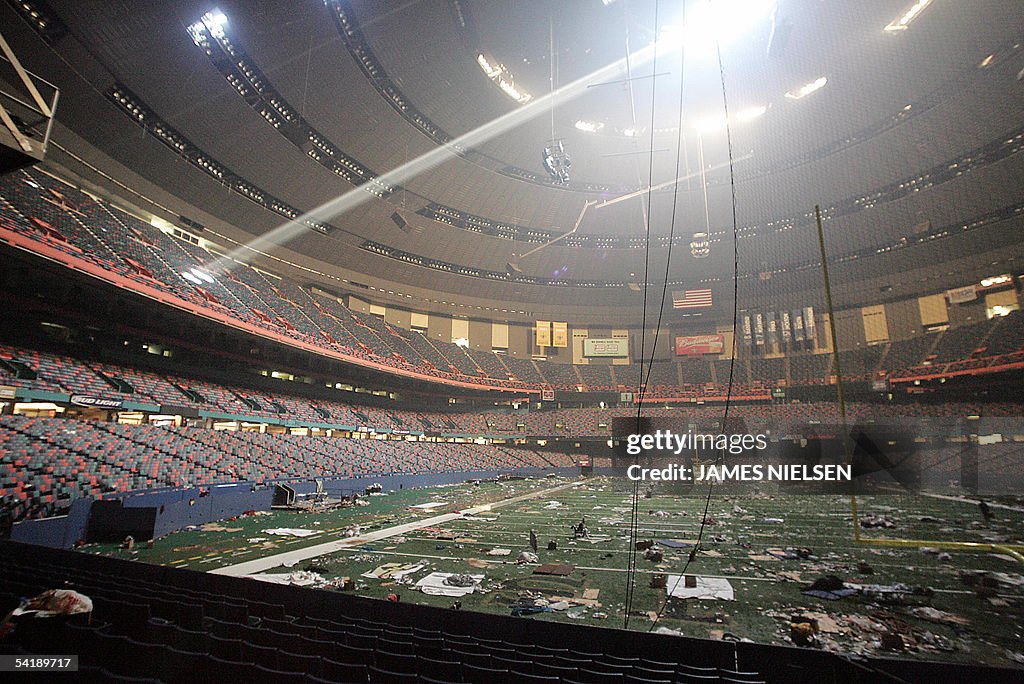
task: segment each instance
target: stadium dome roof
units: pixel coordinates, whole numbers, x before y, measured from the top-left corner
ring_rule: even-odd
[[[496,2],[461,0],[406,2],[163,2],[126,6],[107,2],[42,3],[28,0],[3,6],[11,26],[9,38],[29,67],[62,87],[54,160],[81,173],[84,160],[165,209],[201,221],[213,242],[242,244],[361,185],[358,206],[301,229],[286,243],[266,249],[283,272],[414,309],[512,319],[551,315],[594,321],[636,320],[644,280],[676,290],[710,286],[718,303],[731,299],[734,267],[739,273],[741,306],[766,298],[798,305],[822,288],[813,209],[822,206],[830,256],[847,305],[934,292],[973,278],[1013,270],[1020,253],[1024,75],[1024,6],[1016,0],[825,3],[770,0],[704,2]],[[559,141],[572,163],[568,182],[559,182],[544,169],[544,150]],[[443,161],[396,180],[387,173],[431,153]],[[572,229],[588,202],[577,232],[525,258],[519,256]],[[694,233],[707,233],[707,257],[691,246]],[[731,306],[710,315],[731,318]]]

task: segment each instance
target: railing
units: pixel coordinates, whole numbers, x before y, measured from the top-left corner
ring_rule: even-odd
[[[49,141],[59,94],[59,88],[24,68],[0,33],[0,50],[3,54],[0,58],[0,122],[4,127],[0,130],[10,134],[15,144],[26,154],[39,159],[43,158]]]

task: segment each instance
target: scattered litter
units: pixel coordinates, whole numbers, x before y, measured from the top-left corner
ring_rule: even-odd
[[[508,556],[512,553],[511,549],[503,548],[494,548],[487,551],[487,555],[492,556]]]
[[[558,501],[548,501],[544,507],[543,505],[543,509],[547,510],[556,509],[562,507],[562,503]]]
[[[519,555],[516,562],[521,564],[528,563],[536,563],[539,559],[537,554],[530,552],[526,551],[522,551]]]
[[[958,625],[966,625],[970,624],[970,620],[961,616],[950,613],[927,606],[920,606],[911,609],[912,614],[922,619],[943,624]]]
[[[547,563],[534,568],[533,574],[545,575],[566,576],[574,572],[575,566],[567,564]]]
[[[295,586],[325,586],[328,582],[320,574],[300,570],[289,573],[260,573],[248,575],[247,578],[270,583]]]
[[[473,586],[477,583],[471,575],[467,574],[452,574],[444,579],[444,584],[448,586],[464,588]]]
[[[388,563],[380,566],[371,571],[361,574],[362,577],[373,579],[400,579],[405,576],[411,574],[427,566],[425,562],[421,562],[416,564]]]
[[[649,561],[656,563],[661,563],[664,559],[664,552],[656,546],[647,549],[644,553],[644,558]]]
[[[889,529],[897,527],[895,521],[888,517],[872,514],[866,514],[859,517],[859,523],[862,528],[882,528]]]
[[[827,600],[838,600],[858,593],[858,589],[846,587],[842,580],[838,577],[834,575],[827,575],[816,580],[808,587],[800,592],[804,595],[810,596]]]
[[[50,589],[39,594],[29,600],[23,599],[21,604],[10,613],[9,617],[31,613],[36,617],[51,617],[59,615],[71,615],[83,613],[91,613],[93,609],[93,602],[89,597],[73,590],[63,589]]]
[[[763,518],[763,522],[771,524],[784,524],[785,520],[783,518],[769,517]]]
[[[440,502],[436,501],[427,503],[410,506],[411,509],[430,510],[439,507],[447,505],[446,502]]]
[[[205,532],[237,532],[242,531],[243,528],[237,527],[226,527],[221,524],[213,522],[215,523],[206,523],[199,526],[198,530]]]

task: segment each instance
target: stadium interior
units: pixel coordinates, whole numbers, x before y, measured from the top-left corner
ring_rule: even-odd
[[[4,0],[0,8],[0,520],[0,671],[33,670],[89,682],[727,682],[1021,682],[1024,658],[1024,4],[1019,0],[394,0],[169,0],[145,3]]]

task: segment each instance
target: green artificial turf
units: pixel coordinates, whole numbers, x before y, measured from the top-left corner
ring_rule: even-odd
[[[1016,574],[1024,571],[1015,561],[989,553],[951,551],[949,559],[914,548],[878,548],[854,543],[849,497],[830,495],[756,495],[722,490],[712,497],[708,513],[717,523],[705,525],[699,552],[686,573],[728,578],[735,589],[736,601],[690,600],[665,608],[665,589],[649,587],[654,574],[681,573],[690,549],[664,548],[664,562],[652,563],[638,553],[628,629],[668,628],[692,636],[721,638],[724,633],[759,642],[790,644],[790,620],[807,612],[832,620],[841,632],[819,633],[821,646],[843,652],[890,654],[941,660],[1008,664],[1012,653],[1021,652],[1023,588],[998,587],[994,599],[980,598],[959,576],[957,571],[978,570]],[[611,628],[625,627],[633,486],[624,480],[594,479],[579,486],[443,524],[440,531],[422,530],[324,556],[270,572],[289,572],[313,566],[328,579],[354,577],[358,595],[383,598],[397,592],[403,601],[450,607],[457,599],[423,595],[411,584],[433,571],[484,574],[481,591],[459,599],[462,609],[507,614],[514,602],[552,596],[583,597],[585,590],[597,590],[599,606],[583,606],[521,618],[575,622]],[[208,570],[336,539],[343,529],[358,522],[364,532],[548,488],[564,482],[547,479],[402,491],[371,499],[371,506],[314,514],[285,511],[220,523],[237,531],[182,531],[157,540],[153,549],[122,550],[107,545],[86,550],[154,563]],[[859,496],[859,513],[889,516],[897,528],[862,530],[864,540],[876,537],[1019,544],[1024,536],[1024,513],[994,508],[995,520],[985,523],[975,504],[917,496]],[[655,491],[652,497],[638,499],[636,540],[695,540],[700,527],[706,491],[674,495]],[[918,585],[936,590],[932,598],[910,596],[900,605],[882,605],[859,595],[832,602],[801,595],[801,587],[828,573],[849,582]],[[540,563],[570,563],[576,569],[566,577],[533,575],[534,565],[515,564],[517,555],[528,548],[530,530],[538,535]],[[428,563],[406,583],[363,578],[359,575],[387,562]],[[319,530],[317,537],[248,543],[270,527],[298,527]],[[817,560],[770,560],[763,558],[765,548],[808,548]],[[911,613],[924,605],[964,619],[968,624],[948,624]],[[881,631],[899,632],[908,647],[896,653],[880,650]],[[591,536],[609,538],[595,543],[573,539],[571,529],[584,515]],[[446,505],[428,512],[412,511],[409,505],[444,500]],[[491,548],[511,548],[510,557],[487,556]],[[873,574],[858,572],[858,561],[870,564]],[[487,561],[485,569],[472,566],[471,559]],[[549,501],[559,501],[559,508],[545,508]],[[766,522],[765,518],[783,518],[783,523]],[[546,550],[550,540],[558,549]]]

